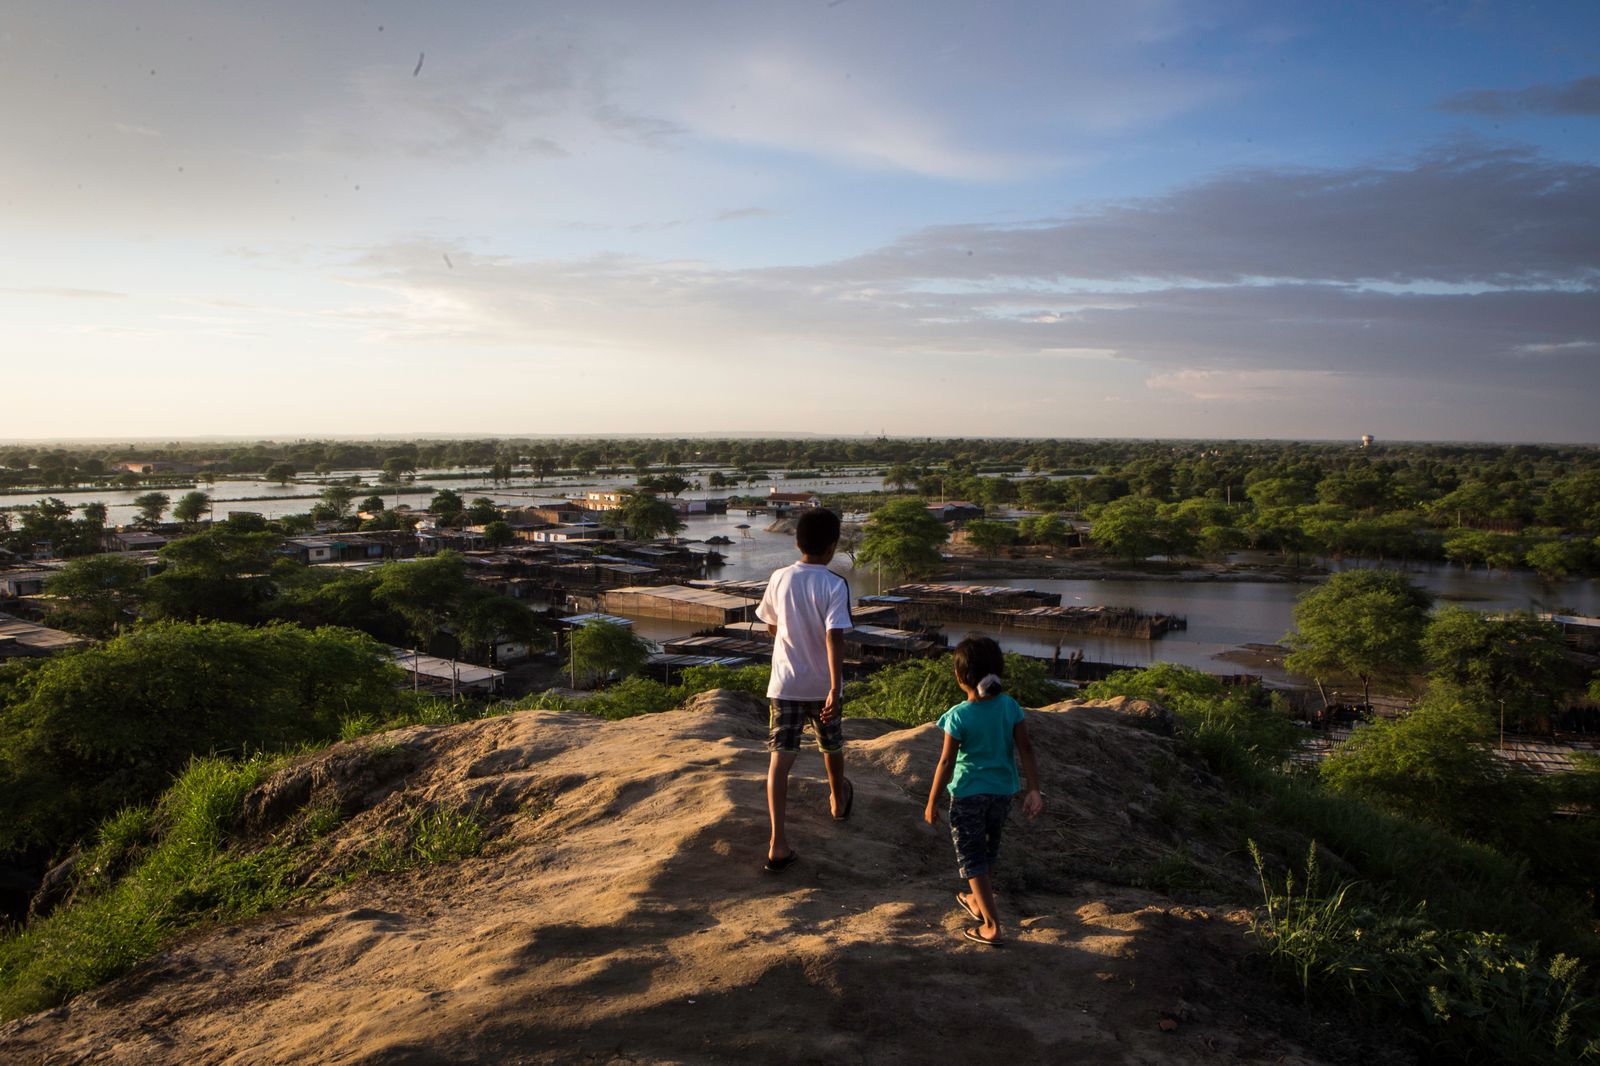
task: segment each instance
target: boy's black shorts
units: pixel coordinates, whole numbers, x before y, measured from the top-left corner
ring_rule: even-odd
[[[842,712],[835,715],[831,723],[822,723],[820,715],[826,704],[825,700],[789,700],[772,697],[769,701],[769,735],[767,746],[769,751],[798,751],[806,723],[810,723],[816,736],[819,750],[829,753],[841,751],[844,741],[842,730]]]

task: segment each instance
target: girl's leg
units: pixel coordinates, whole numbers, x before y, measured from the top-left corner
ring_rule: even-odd
[[[979,935],[986,939],[995,940],[1000,939],[1000,929],[990,876],[988,872],[969,879],[970,893],[967,898],[974,904],[974,908],[982,915],[983,920],[979,928]]]

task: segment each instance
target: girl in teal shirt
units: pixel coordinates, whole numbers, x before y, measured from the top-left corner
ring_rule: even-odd
[[[990,881],[1003,829],[1014,796],[1021,788],[1015,759],[1019,753],[1028,787],[1022,809],[1031,820],[1043,811],[1044,801],[1039,789],[1037,768],[1021,706],[1000,688],[1005,659],[996,641],[986,637],[967,637],[954,651],[955,676],[968,700],[951,708],[937,723],[944,734],[943,750],[930,790],[924,816],[929,825],[937,824],[939,792],[947,788],[950,794],[950,824],[960,875],[968,880],[970,892],[956,894],[957,903],[979,924],[963,931],[966,939],[992,948],[1003,943]]]

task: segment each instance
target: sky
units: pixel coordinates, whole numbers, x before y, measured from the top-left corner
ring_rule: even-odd
[[[7,1],[0,26],[0,439],[687,433],[1380,439],[1600,441],[1600,8],[1592,1],[1351,3],[660,0],[441,3]]]

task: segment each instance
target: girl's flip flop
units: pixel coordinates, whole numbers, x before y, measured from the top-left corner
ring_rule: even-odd
[[[997,939],[993,940],[983,937],[979,931],[982,926],[975,926],[963,930],[965,939],[987,947],[996,948],[1003,946],[1003,941]]]
[[[853,807],[854,793],[854,786],[852,781],[846,779],[846,784],[848,788],[844,806],[841,813],[833,816],[835,821],[845,821],[849,819]]]
[[[958,892],[955,896],[959,906],[972,918],[981,923],[983,919],[982,915],[973,908],[962,894]]]

